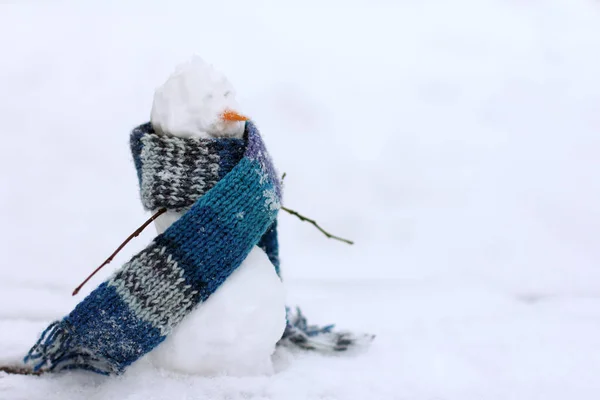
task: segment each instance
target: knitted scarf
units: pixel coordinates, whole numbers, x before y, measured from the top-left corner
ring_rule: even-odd
[[[131,149],[139,180],[142,203],[146,210],[155,210],[162,207],[185,214],[78,304],[72,312],[47,328],[25,358],[25,363],[32,363],[36,371],[55,371],[65,369],[85,369],[104,374],[120,374],[129,365],[161,343],[172,330],[193,308],[207,299],[242,262],[256,244],[266,252],[279,275],[279,261],[276,217],[280,208],[282,191],[279,178],[258,131],[252,122],[247,122],[243,139],[213,139],[181,138],[156,134],[149,123],[137,127],[131,134]],[[286,330],[279,344],[321,351],[343,351],[354,345],[365,344],[373,338],[369,335],[354,335],[348,332],[333,332],[332,325],[322,328],[307,325],[299,309],[295,315],[288,310]]]

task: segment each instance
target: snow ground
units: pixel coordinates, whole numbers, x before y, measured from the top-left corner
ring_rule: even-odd
[[[174,376],[139,365],[117,379],[75,372],[40,378],[0,374],[0,399],[401,399],[472,400],[597,399],[600,395],[600,268],[600,178],[600,76],[600,6],[593,0],[482,0],[366,1],[308,2],[287,6],[279,2],[110,3],[24,2],[0,4],[0,113],[2,125],[0,168],[0,219],[3,223],[0,244],[0,362],[18,361],[48,322],[67,313],[82,296],[71,299],[70,292],[118,243],[147,217],[139,204],[135,174],[128,150],[128,130],[149,118],[153,91],[179,62],[196,52],[225,72],[236,87],[244,112],[256,120],[281,171],[287,171],[286,205],[315,218],[334,233],[356,240],[355,247],[328,241],[312,228],[285,215],[280,217],[283,266],[291,303],[300,303],[310,320],[378,334],[368,353],[341,357],[278,353],[276,376],[252,378]],[[86,288],[86,293],[152,238],[150,228]]]

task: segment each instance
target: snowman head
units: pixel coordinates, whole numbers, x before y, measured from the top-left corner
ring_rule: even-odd
[[[189,61],[178,66],[176,70],[163,85],[156,90],[151,115],[151,122],[158,133],[169,134],[180,137],[242,137],[244,130],[244,121],[248,119],[238,113],[239,106],[235,98],[235,92],[233,87],[226,77],[200,58],[196,56]]]

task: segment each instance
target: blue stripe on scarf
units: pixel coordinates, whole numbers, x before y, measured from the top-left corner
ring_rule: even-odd
[[[103,354],[107,358],[114,361],[118,365],[120,371],[140,355],[148,352],[164,339],[160,334],[159,330],[153,327],[148,323],[141,320],[129,309],[113,287],[104,282],[86,298],[86,301],[80,303],[65,320],[69,323],[75,336],[78,337],[78,345],[99,354]],[[111,304],[111,309],[105,309],[105,304]]]
[[[264,207],[263,191],[273,189],[273,185],[266,182],[260,184],[260,179],[250,180],[243,185],[240,179],[233,178],[221,181],[210,190],[211,197],[204,196],[185,214],[156,239],[156,243],[167,246],[171,255],[179,262],[179,267],[185,271],[186,283],[196,287],[202,287],[199,300],[203,301],[221,285],[224,281],[243,261],[273,221],[248,212],[249,208]],[[232,177],[244,175],[248,172],[260,174],[260,166],[257,161],[243,158],[231,172]],[[228,198],[237,199],[226,205],[214,203],[211,199]],[[195,236],[193,242],[186,236],[182,238],[181,229],[183,225],[188,232],[194,232]],[[202,243],[202,251],[199,253],[197,243]],[[203,221],[211,221],[210,226],[203,225]]]
[[[158,330],[148,323],[139,319],[129,308],[113,287],[104,282],[92,292],[64,319],[51,325],[24,360],[36,363],[34,370],[38,370],[43,367],[47,367],[51,370],[58,369],[85,369],[104,374],[120,373],[141,355],[148,352],[164,339]],[[48,364],[47,354],[52,354],[52,361]],[[105,308],[106,304],[110,304],[110,308]]]

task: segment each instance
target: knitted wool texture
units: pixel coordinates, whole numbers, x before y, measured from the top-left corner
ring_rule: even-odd
[[[148,210],[152,211],[163,207],[173,211],[185,211],[207,192],[235,166],[244,155],[244,141],[239,139],[217,139],[181,138],[168,135],[156,135],[150,123],[137,127],[131,137],[131,148],[138,175],[142,204]],[[334,325],[322,327],[308,324],[306,319],[298,308],[295,312],[288,308],[286,329],[278,344],[323,352],[336,352],[345,351],[352,347],[359,347],[371,341],[372,335],[359,335],[346,331],[333,331]],[[280,274],[280,267],[277,231],[277,221],[273,221],[257,245],[263,249],[273,264],[277,273]],[[256,129],[250,122],[247,129]]]
[[[274,225],[281,200],[281,188],[279,179],[259,133],[254,124],[248,121],[243,142],[204,142],[205,146],[188,146],[208,149],[186,156],[185,141],[199,139],[164,140],[153,133],[148,125],[141,126],[132,133],[132,147],[145,207],[154,208],[165,205],[178,210],[187,209],[184,215],[83,300],[63,320],[55,322],[47,328],[25,358],[25,363],[34,363],[34,370],[86,369],[105,374],[119,374],[133,362],[156,347],[197,304],[206,300],[242,262],[267,231],[274,232]],[[156,174],[151,171],[156,153],[174,161],[170,166]],[[208,179],[194,179],[195,168],[213,173]],[[175,176],[183,177],[181,188],[160,184],[173,181]],[[153,151],[143,152],[147,144],[149,150],[155,143],[157,147]],[[146,135],[153,136],[144,143]]]
[[[150,122],[135,128],[131,135],[130,146],[138,176],[142,206],[146,209],[153,212],[161,208],[179,212],[188,210],[199,198],[207,192],[235,166],[243,158],[245,147],[244,140],[227,138],[217,139],[183,138],[167,135],[156,135]],[[266,253],[278,273],[280,267],[276,219],[263,236],[258,244]],[[250,122],[247,129],[257,129]]]

